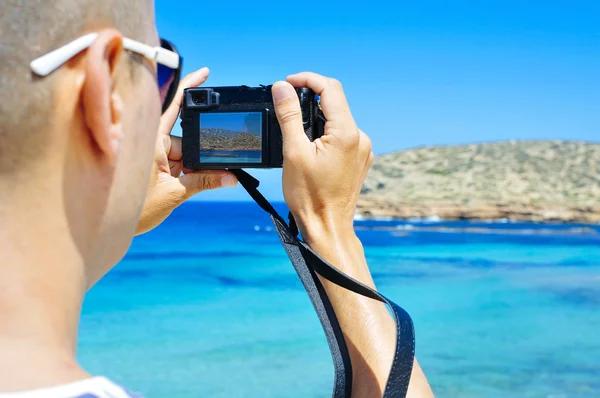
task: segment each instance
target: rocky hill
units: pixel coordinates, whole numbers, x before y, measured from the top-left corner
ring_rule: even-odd
[[[439,217],[443,219],[505,219],[539,221],[600,223],[600,144],[592,143],[553,141],[509,141],[496,143],[419,148],[381,156],[376,159],[364,185],[357,210],[362,216],[403,218],[418,217]]]
[[[224,150],[231,151],[254,150],[261,150],[262,140],[260,136],[243,132],[239,132],[235,131],[216,128],[201,128],[200,135],[201,149],[206,150]]]

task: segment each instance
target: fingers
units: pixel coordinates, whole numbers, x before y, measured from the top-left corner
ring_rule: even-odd
[[[354,119],[352,115],[341,83],[335,79],[328,78],[324,76],[309,72],[304,72],[294,75],[288,76],[287,81],[295,87],[307,87],[313,90],[316,94],[320,96],[320,102],[323,113],[328,122],[328,126],[335,127],[334,129],[326,129],[326,134],[332,133],[342,139],[349,143],[354,144],[358,143],[358,133]]]
[[[295,87],[307,87],[312,89],[316,94],[320,96],[320,102],[324,115],[328,121],[333,121],[344,118],[352,118],[348,103],[342,85],[338,80],[330,78],[310,72],[304,72],[294,75],[288,76],[287,81]]]
[[[223,187],[234,187],[237,183],[237,179],[231,172],[218,170],[207,170],[203,171],[196,171],[191,173],[187,173],[175,180],[180,183],[184,190],[183,198],[187,200],[190,197],[202,191],[211,190]]]
[[[168,149],[167,156],[170,161],[181,161],[183,157],[182,150],[182,141],[181,137],[173,136],[165,137],[166,139],[170,139],[170,145]]]
[[[146,200],[139,224],[136,233],[139,234],[149,231],[158,225],[168,217],[174,209],[195,194],[201,191],[218,188],[226,186],[235,186],[237,181],[231,172],[224,171],[202,171],[200,172],[193,172],[177,178],[170,178],[156,185]]]
[[[169,135],[179,115],[183,99],[183,90],[190,87],[196,87],[204,83],[207,79],[210,73],[208,68],[205,67],[189,74],[180,82],[175,96],[171,104],[162,116],[160,121],[159,132],[160,134]]]
[[[292,85],[286,82],[278,82],[273,85],[272,91],[276,114],[281,128],[283,139],[283,150],[284,158],[289,158],[289,156],[308,147],[310,142],[304,130],[300,105],[297,93]]]
[[[178,202],[183,202],[199,192],[226,187],[233,187],[237,185],[237,180],[233,174],[227,171],[221,170],[204,170],[202,171],[196,171],[182,175],[181,177],[169,180],[168,184],[173,184],[169,187],[165,187],[166,191],[174,192]]]

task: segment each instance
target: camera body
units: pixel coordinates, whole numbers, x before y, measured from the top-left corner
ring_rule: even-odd
[[[181,117],[181,124],[183,136],[183,167],[190,169],[229,169],[252,168],[279,168],[283,165],[282,143],[282,133],[275,113],[272,95],[272,86],[250,87],[246,86],[207,87],[185,89]],[[320,109],[317,97],[313,91],[307,88],[296,88],[300,103],[304,132],[311,141],[323,135],[324,119]]]

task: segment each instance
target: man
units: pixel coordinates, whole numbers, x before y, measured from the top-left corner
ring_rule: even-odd
[[[153,47],[158,45],[152,0],[4,0],[0,17],[2,62],[0,66],[0,254],[0,392],[2,397],[128,397],[123,389],[102,378],[93,378],[77,364],[75,351],[80,310],[85,293],[125,255],[133,236],[155,228],[182,202],[202,190],[235,185],[235,177],[226,171],[193,172],[181,175],[181,141],[169,133],[177,118],[184,88],[202,84],[208,77],[208,69],[201,69],[183,79],[172,102],[161,116],[161,100],[166,98],[156,85],[158,63],[125,38]],[[287,204],[295,216],[305,241],[320,255],[363,283],[373,285],[360,242],[352,230],[356,198],[373,158],[369,138],[357,128],[339,82],[311,73],[300,73],[274,85],[273,94],[284,137],[283,191]],[[393,320],[381,304],[324,282],[351,350],[354,374],[353,397],[381,397],[391,364],[395,339]],[[325,136],[311,144],[304,135],[298,101],[293,87],[308,86],[321,95],[321,104],[328,120]],[[31,72],[30,62],[83,36],[88,43],[79,50],[63,56],[50,70]],[[431,396],[431,391],[417,363],[409,391],[414,396]]]

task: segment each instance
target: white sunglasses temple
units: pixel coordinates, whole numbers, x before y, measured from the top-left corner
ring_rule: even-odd
[[[174,52],[161,47],[153,47],[127,38],[123,38],[123,44],[125,49],[140,54],[149,59],[173,69],[178,69],[180,62],[180,58],[178,54]]]
[[[43,77],[48,75],[86,48],[90,47],[99,34],[97,33],[90,33],[75,40],[57,49],[34,60],[30,64],[31,70],[38,75]],[[180,59],[178,54],[160,47],[153,47],[127,38],[123,38],[123,45],[125,49],[142,55],[147,58],[170,68],[175,69],[179,67]]]
[[[90,46],[94,41],[98,35],[97,33],[92,33],[81,37],[53,51],[34,60],[30,63],[30,67],[38,76],[47,76],[52,72],[79,53]]]

